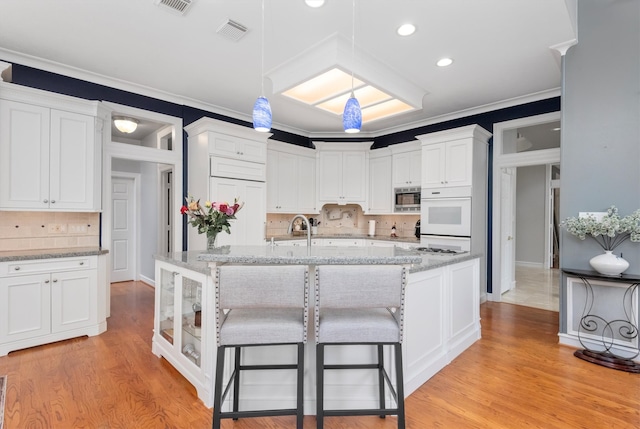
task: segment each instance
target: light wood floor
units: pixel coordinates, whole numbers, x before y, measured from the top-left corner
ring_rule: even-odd
[[[504,302],[554,311],[559,311],[559,285],[560,273],[558,269],[551,269],[534,266],[517,264],[515,268],[515,273],[516,287],[501,295],[501,301]]]
[[[505,303],[488,302],[482,305],[482,338],[405,400],[409,429],[526,428],[563,429],[569,428],[628,429],[640,427],[640,376],[601,367],[575,358],[572,349],[557,345],[558,313]],[[107,332],[97,337],[76,339],[16,352],[0,359],[0,374],[8,374],[5,429],[136,428],[210,428],[211,412],[197,399],[194,389],[165,361],[154,356],[150,351],[153,319],[153,289],[139,282],[126,282],[112,285],[112,315]],[[326,429],[395,429],[395,418],[357,418],[328,418],[324,424]],[[224,429],[255,429],[294,428],[293,416],[270,419],[223,421]],[[305,429],[315,428],[315,417],[305,417]]]

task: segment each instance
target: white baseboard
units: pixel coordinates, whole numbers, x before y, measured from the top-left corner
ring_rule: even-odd
[[[142,275],[140,275],[139,281],[141,281],[155,288],[155,280]]]
[[[544,263],[533,262],[523,261],[515,261],[515,264],[518,266],[524,266],[536,268],[544,268]]]

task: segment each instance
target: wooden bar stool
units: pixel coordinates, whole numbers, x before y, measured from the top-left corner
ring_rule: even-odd
[[[379,415],[382,419],[387,415],[397,415],[397,427],[401,429],[405,428],[404,394],[403,384],[402,351],[404,298],[407,275],[406,268],[396,265],[329,265],[316,267],[315,290],[316,367],[317,375],[317,429],[323,429],[324,416],[348,416]],[[357,369],[372,369],[378,371],[378,409],[324,409],[324,371],[329,370],[354,370]],[[356,345],[375,345],[377,350],[375,363],[355,364],[325,364],[325,346],[341,346]],[[384,365],[384,345],[391,345],[394,351],[396,386],[394,387]],[[396,408],[385,408],[385,383],[389,388],[390,392],[395,401]]]
[[[308,268],[304,266],[219,266],[215,273],[217,357],[214,396],[213,429],[220,429],[221,419],[252,417],[292,415],[296,416],[298,429],[303,429],[303,398],[304,346],[306,342],[308,321]],[[240,371],[278,370],[295,369],[297,373],[296,408],[247,411],[239,411],[240,389]],[[296,364],[243,365],[241,352],[243,348],[270,345],[292,345],[297,345]],[[223,390],[225,351],[229,348],[233,349],[235,353],[232,373]],[[222,405],[232,386],[233,388],[232,411],[222,412]]]

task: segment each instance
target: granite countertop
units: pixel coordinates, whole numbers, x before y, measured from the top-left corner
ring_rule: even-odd
[[[5,262],[56,258],[88,256],[107,254],[109,250],[98,247],[78,247],[76,248],[42,249],[34,250],[26,250],[4,251],[0,252],[0,262]]]
[[[224,246],[212,252],[198,251],[179,252],[154,255],[156,259],[201,273],[209,274],[210,270],[208,266],[209,262],[232,263],[247,263],[283,265],[292,264],[320,265],[325,264],[411,264],[410,273],[420,272],[433,269],[481,257],[483,254],[467,253],[456,255],[430,254],[394,247],[357,247],[313,246],[309,249],[305,246],[297,247],[267,246]]]

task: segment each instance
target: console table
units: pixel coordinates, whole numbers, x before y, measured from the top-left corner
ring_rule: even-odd
[[[611,351],[615,340],[615,332],[619,337],[629,341],[637,340],[638,336],[637,306],[638,294],[638,288],[640,284],[640,275],[633,275],[623,274],[619,276],[605,276],[594,271],[571,269],[563,269],[562,271],[569,276],[579,278],[584,285],[586,297],[582,314],[579,320],[578,338],[584,349],[575,351],[574,355],[581,359],[610,368],[635,373],[640,373],[640,364],[633,361],[640,353],[640,349],[635,350],[635,354],[631,356],[621,356]],[[607,320],[602,316],[594,313],[594,295],[593,286],[590,281],[601,281],[621,283],[630,285],[625,289],[621,304],[624,317]],[[592,343],[599,334],[600,338],[596,341],[603,346],[597,350],[587,345],[584,340],[587,335]]]

